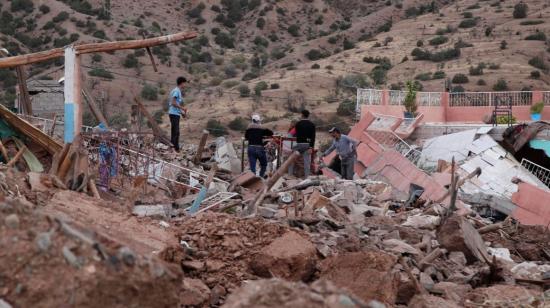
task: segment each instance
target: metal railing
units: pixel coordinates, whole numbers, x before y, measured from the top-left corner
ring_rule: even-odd
[[[455,92],[449,93],[449,107],[486,107],[495,106],[499,104],[509,104],[512,106],[530,106],[532,103],[532,92],[526,91],[511,91],[507,92]]]
[[[397,90],[390,90],[389,93],[389,104],[391,105],[398,106],[402,106],[406,96],[406,92]]]
[[[56,119],[55,123],[55,127],[53,127],[54,121],[53,119],[50,119],[33,116],[30,115],[18,114],[18,116],[41,130],[45,133],[49,135],[52,133],[52,126],[55,130],[52,135],[59,137],[63,137],[63,129],[64,121],[60,120],[61,118]],[[82,125],[82,132],[91,132],[94,127]]]
[[[363,105],[380,105],[382,104],[382,100],[383,90],[371,89],[357,89],[357,110],[360,110],[360,106]]]
[[[442,92],[418,92],[417,95],[417,102],[419,106],[441,106],[442,96]]]
[[[521,162],[521,165],[527,170],[534,175],[542,182],[548,187],[550,188],[550,170],[531,161],[524,158],[523,158]]]
[[[393,132],[387,131],[370,130],[366,132],[375,140],[386,150],[394,150],[400,153],[415,165],[419,162],[421,152],[416,149],[410,145]]]

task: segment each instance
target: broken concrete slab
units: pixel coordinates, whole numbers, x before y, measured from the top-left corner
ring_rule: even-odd
[[[255,274],[261,277],[271,278],[272,277],[281,278],[293,281],[307,281],[313,274],[317,260],[317,251],[314,244],[304,237],[293,231],[290,231],[277,238],[269,245],[263,248],[253,259],[250,264],[250,267]]]
[[[140,217],[150,217],[160,219],[171,219],[172,207],[171,205],[136,205],[132,211],[133,215]]]
[[[470,222],[465,219],[463,216],[453,215],[446,219],[437,231],[437,238],[442,247],[451,252],[454,251],[459,251],[465,254],[464,255],[470,264],[478,260],[484,262],[487,260],[491,260],[491,258],[487,252],[487,248],[483,240],[480,235]]]
[[[322,261],[320,265],[320,280],[327,280],[331,281],[338,287],[348,290],[366,302],[374,299],[392,306],[396,299],[399,280],[397,273],[391,271],[397,262],[397,258],[381,251],[366,251],[364,252],[358,252],[346,253],[330,257]]]

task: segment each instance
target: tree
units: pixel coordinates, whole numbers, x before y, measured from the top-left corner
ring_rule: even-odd
[[[414,116],[417,110],[416,98],[417,94],[417,88],[415,84],[411,81],[409,79],[406,84],[406,95],[404,100],[404,104],[406,111],[406,112],[410,113]]]
[[[520,2],[514,6],[513,17],[517,19],[526,18],[527,16],[528,9],[528,5],[526,3]]]

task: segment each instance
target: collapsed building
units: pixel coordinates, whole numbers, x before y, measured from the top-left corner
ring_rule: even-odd
[[[329,167],[335,158],[333,154],[319,164],[317,174],[304,180],[287,174],[288,166],[299,158],[298,152],[278,158],[267,181],[245,170],[239,146],[222,137],[211,141],[206,131],[197,145],[187,144],[179,156],[168,149],[166,138],[137,99],[135,108],[143,113],[153,131],[117,131],[101,128],[81,128],[70,142],[62,142],[67,136],[66,120],[43,118],[14,113],[0,105],[0,307],[54,306],[227,307],[461,307],[546,306],[550,296],[550,236],[547,229],[550,218],[550,189],[544,165],[518,158],[522,148],[537,136],[548,134],[548,122],[514,126],[507,130],[482,126],[444,135],[426,136],[419,133],[426,125],[420,116],[413,120],[365,112],[348,134],[358,141],[355,180],[343,180]],[[277,149],[282,154],[283,143]]]

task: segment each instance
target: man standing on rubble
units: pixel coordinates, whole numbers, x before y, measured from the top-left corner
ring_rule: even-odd
[[[265,138],[273,136],[273,131],[263,127],[261,124],[261,117],[256,114],[252,116],[252,123],[248,127],[245,133],[245,138],[248,142],[248,156],[250,167],[252,173],[256,174],[256,164],[258,160],[260,164],[260,172],[259,176],[263,178],[265,177],[266,169],[268,163],[267,158],[265,147],[266,143],[264,139]]]
[[[296,134],[296,144],[293,148],[293,151],[297,151],[301,153],[303,157],[304,165],[304,176],[305,178],[309,177],[310,173],[311,165],[311,160],[312,152],[314,148],[316,135],[316,128],[314,124],[309,120],[310,112],[307,110],[302,110],[301,114],[302,116],[301,120],[297,122],[295,126]],[[289,174],[294,174],[294,163],[289,168]]]
[[[168,111],[171,125],[171,142],[176,152],[179,152],[180,148],[179,146],[180,128],[180,118],[186,114],[186,110],[183,107],[183,91],[185,87],[187,80],[185,77],[178,77],[176,81],[177,85],[170,93],[170,97],[168,103],[169,107]]]
[[[333,142],[329,148],[323,153],[323,157],[327,156],[335,150],[341,161],[341,175],[343,179],[349,180],[353,180],[354,172],[354,167],[356,159],[356,150],[358,143],[357,141],[341,133],[339,129],[334,127],[329,130],[329,132],[333,138]]]

